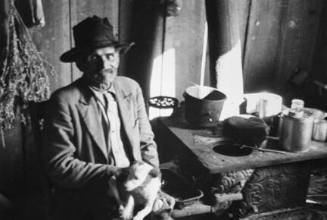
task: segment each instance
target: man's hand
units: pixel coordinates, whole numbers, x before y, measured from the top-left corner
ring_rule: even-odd
[[[113,170],[112,175],[112,176],[119,177],[124,175],[125,177],[128,173],[128,168],[121,168],[117,167]]]
[[[125,206],[121,205],[119,207],[119,215],[122,220],[129,220],[133,218],[133,214],[135,203],[133,196],[129,196],[127,200],[127,202]]]
[[[165,212],[173,210],[175,204],[175,200],[173,197],[162,191],[159,191],[156,199],[153,206],[153,210],[152,210],[155,214]]]

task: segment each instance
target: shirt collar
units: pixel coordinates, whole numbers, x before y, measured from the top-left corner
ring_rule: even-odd
[[[97,100],[98,100],[103,104],[105,103],[103,97],[104,94],[107,93],[111,94],[114,99],[116,100],[116,92],[113,86],[110,87],[109,90],[102,92],[104,91],[100,91],[95,88],[91,86],[88,86],[93,93]]]

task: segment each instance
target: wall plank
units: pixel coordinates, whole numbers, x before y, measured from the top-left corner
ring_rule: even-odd
[[[327,1],[322,1],[321,14],[320,16],[319,27],[317,42],[315,46],[313,62],[312,76],[324,83],[327,83],[327,62],[326,64],[327,56],[327,29],[325,28],[327,21]]]
[[[124,13],[124,18],[129,17],[130,19],[126,24],[125,34],[129,35],[128,40],[134,42],[135,44],[125,56],[126,66],[124,75],[128,76],[136,80],[140,84],[144,94],[145,100],[147,100],[150,95],[150,84],[153,67],[156,58],[161,55],[162,51],[164,18],[163,17],[163,6],[159,1],[137,0],[129,1],[130,5],[129,4],[131,14],[128,15]]]
[[[166,66],[163,66],[161,91],[162,95],[168,95],[177,97],[179,100],[183,100],[182,95],[186,87],[193,85],[193,83],[199,84],[200,82],[201,63],[204,32],[206,19],[205,12],[205,1],[188,0],[186,4],[185,0],[181,6],[181,10],[179,15],[175,17],[174,16],[168,17],[166,19],[164,46],[164,52],[165,54],[163,62]]]
[[[276,89],[287,96],[291,89],[293,89],[288,82],[288,79],[298,71],[305,71],[309,72],[312,70],[313,58],[313,53],[318,35],[320,14],[321,16],[322,1],[320,0],[305,1],[301,0],[290,0],[289,3],[287,13],[285,16],[285,21],[281,24],[282,34],[282,38],[279,55],[277,74],[275,77],[275,81]]]
[[[123,42],[131,42],[133,41],[131,33],[132,32],[133,10],[135,0],[125,0],[119,2],[119,26],[118,24],[119,32],[119,39]],[[127,57],[126,55],[122,55],[120,61],[120,65],[119,74],[122,75],[128,75],[126,64],[127,66]],[[133,48],[134,47],[130,48],[133,49]]]
[[[242,35],[243,39],[241,39],[239,11],[240,12],[239,1],[231,0],[221,0],[213,1],[207,0],[206,3],[207,18],[208,22],[210,55],[210,72],[212,85],[224,93],[227,97],[223,110],[221,113],[220,118],[222,120],[233,115],[237,114],[239,110],[238,106],[242,100],[243,92],[242,56],[242,42],[244,38],[244,27]]]
[[[50,78],[51,86],[51,92],[58,88],[66,85],[71,82],[71,70],[70,64],[65,64],[60,62],[59,58],[61,54],[70,48],[70,38],[69,31],[70,27],[69,16],[69,0],[48,0],[43,2],[46,24],[46,26],[41,29],[37,29],[33,30],[33,39],[39,51],[43,53],[48,62],[53,65],[57,73],[57,75]]]
[[[252,0],[244,0],[242,1],[238,1],[237,8],[238,16],[239,34],[240,39],[241,43],[242,59],[242,63],[244,63],[244,55],[245,47],[247,39],[248,29],[248,23],[250,16],[250,12]]]
[[[288,0],[277,0],[273,1],[267,0],[252,0],[251,8],[248,27],[248,33],[244,57],[243,76],[244,74],[244,86],[245,92],[251,92],[261,90],[271,90],[274,86],[273,84],[277,69],[277,65],[280,47],[282,30],[280,25],[284,19],[283,15],[287,12],[288,6]]]

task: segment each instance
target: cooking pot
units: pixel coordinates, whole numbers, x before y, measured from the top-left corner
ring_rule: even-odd
[[[226,95],[215,88],[205,86],[201,86],[195,85],[197,86],[191,86],[187,88],[184,93],[185,103],[185,107],[184,112],[186,121],[194,126],[199,127],[213,127],[218,125],[219,119],[224,103],[226,99]]]

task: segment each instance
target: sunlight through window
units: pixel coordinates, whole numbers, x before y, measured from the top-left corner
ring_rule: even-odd
[[[239,106],[243,99],[243,77],[242,73],[241,52],[241,45],[239,40],[231,50],[224,54],[218,57],[216,65],[217,83],[217,88],[224,93],[228,97],[224,105],[220,118],[221,121],[228,117],[239,114]]]

